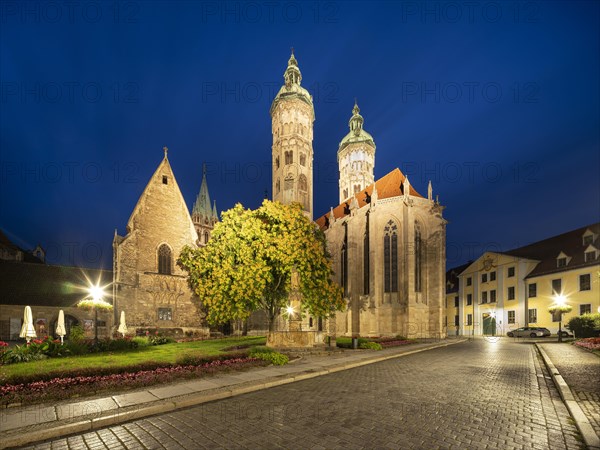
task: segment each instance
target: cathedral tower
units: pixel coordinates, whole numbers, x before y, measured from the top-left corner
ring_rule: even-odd
[[[343,138],[339,145],[338,153],[339,175],[339,201],[342,203],[374,182],[374,170],[375,144],[372,136],[363,129],[364,118],[359,114],[360,111],[356,101],[353,110],[353,114],[349,121],[350,132]]]
[[[198,245],[203,246],[207,244],[214,226],[218,221],[218,214],[216,208],[216,201],[211,208],[211,204],[206,177],[206,166],[203,164],[203,176],[200,191],[193,206],[192,213],[192,220],[198,236]]]
[[[307,90],[300,85],[302,77],[293,50],[284,75],[285,84],[281,88],[273,101],[270,111],[272,122],[273,143],[272,148],[272,184],[273,200],[286,204],[297,202],[301,204],[308,217],[312,220],[313,214],[313,149],[312,145],[313,135],[314,110],[312,97]]]

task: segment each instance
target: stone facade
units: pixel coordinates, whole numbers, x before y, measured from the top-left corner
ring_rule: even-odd
[[[175,264],[183,246],[195,246],[198,240],[197,232],[168,160],[165,148],[165,156],[144,190],[127,224],[127,234],[122,237],[115,233],[113,244],[113,266],[114,280],[113,287],[115,324],[121,311],[125,311],[128,328],[152,327],[165,328],[178,328],[183,332],[208,333],[203,323],[199,299],[194,296],[188,285],[186,274]]]
[[[433,200],[424,198],[411,188],[399,169],[396,169],[352,197],[351,201],[338,206],[316,221],[325,231],[329,249],[333,256],[336,281],[342,286],[348,306],[346,311],[336,314],[336,326],[338,335],[388,336],[399,335],[410,337],[438,337],[446,333],[443,329],[445,290],[445,221],[442,216],[443,207]]]

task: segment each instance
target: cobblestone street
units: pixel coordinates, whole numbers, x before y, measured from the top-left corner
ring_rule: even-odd
[[[477,338],[471,341],[315,378],[99,430],[39,444],[30,448],[46,449],[89,448],[169,448],[299,448],[329,449],[378,448],[427,448],[572,449],[581,448],[577,431],[532,344],[511,342],[505,339],[492,342]]]

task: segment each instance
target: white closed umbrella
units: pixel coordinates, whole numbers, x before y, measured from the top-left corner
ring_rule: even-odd
[[[123,335],[124,338],[128,330],[127,329],[125,317],[125,311],[121,311],[120,320],[119,326],[117,331]]]
[[[33,318],[31,308],[28,306],[26,306],[24,312],[24,322],[20,333],[20,337],[26,339],[28,344],[32,338],[37,337],[33,323]]]
[[[66,334],[65,322],[64,315],[64,311],[60,309],[56,328],[56,333],[59,337],[60,335],[61,343],[62,344],[63,343],[63,339]]]

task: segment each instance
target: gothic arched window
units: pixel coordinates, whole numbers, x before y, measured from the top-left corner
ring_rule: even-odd
[[[299,182],[298,186],[300,191],[307,191],[307,179],[305,175],[303,174],[302,173],[299,177]]]
[[[422,288],[422,270],[423,258],[422,243],[420,226],[417,221],[415,223],[414,247],[415,251],[415,269],[414,273],[415,279],[415,292],[421,292]]]
[[[279,169],[280,165],[280,162],[279,157],[278,155],[275,159],[276,169]]]
[[[293,151],[286,151],[285,154],[285,164],[292,164],[293,162]]]
[[[344,293],[344,296],[348,296],[348,241],[347,224],[345,221],[344,226],[344,239],[341,250],[341,277],[342,285]]]
[[[306,155],[303,153],[301,153],[300,156],[300,163],[302,166],[306,166]]]
[[[171,250],[167,244],[162,244],[158,250],[158,274],[166,274],[170,275],[171,273],[172,261],[172,257]]]
[[[207,244],[209,240],[209,235],[208,231],[205,231],[204,234],[204,240],[205,244]]]
[[[384,292],[398,292],[398,252],[397,229],[397,225],[390,219],[384,230]]]

